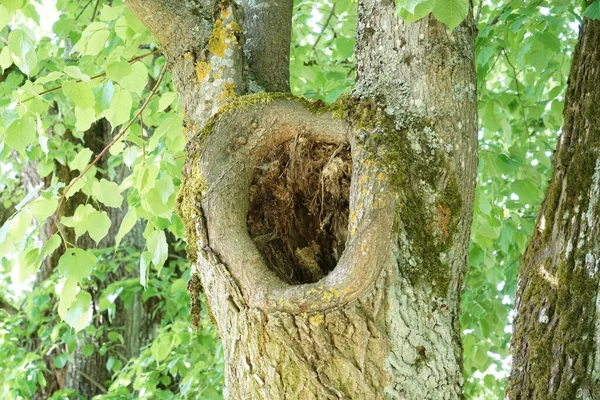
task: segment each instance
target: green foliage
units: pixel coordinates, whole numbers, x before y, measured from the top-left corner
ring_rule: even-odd
[[[562,123],[562,107],[572,51],[577,39],[575,28],[578,22],[572,5],[563,1],[521,2],[508,1],[492,6],[484,3],[479,22],[479,34],[476,46],[476,60],[479,94],[480,160],[469,256],[470,268],[462,300],[462,324],[464,331],[465,376],[467,380],[465,394],[467,398],[502,398],[507,374],[507,361],[511,334],[510,313],[513,307],[520,260],[533,230],[538,211],[551,175],[551,158]]]
[[[469,0],[397,0],[396,3],[399,16],[409,23],[420,19],[431,13],[440,21],[446,25],[451,31],[456,27],[467,17],[469,9]]]
[[[293,25],[290,66],[292,92],[315,100],[319,99],[327,103],[332,103],[341,95],[350,91],[354,82],[354,38],[356,23],[356,0],[340,0],[336,1],[322,0],[296,0],[294,4]]]

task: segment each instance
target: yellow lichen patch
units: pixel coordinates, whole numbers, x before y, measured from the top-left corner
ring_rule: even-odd
[[[235,97],[235,85],[232,83],[227,82],[224,86],[223,93],[222,91],[220,100],[225,101],[223,100],[231,99]]]
[[[324,321],[324,316],[321,314],[315,314],[309,318],[310,323],[315,326],[317,326],[321,325]]]
[[[186,52],[184,55],[184,60],[189,61],[193,61],[194,59],[191,53],[192,52]]]
[[[237,43],[237,39],[236,34],[240,32],[240,28],[238,24],[234,22],[225,25],[222,20],[216,20],[211,36],[209,39],[209,51],[216,56],[221,58],[225,56],[225,52],[229,44],[233,44]]]
[[[223,19],[230,15],[231,15],[231,11],[229,7],[225,7],[221,6],[221,9],[220,18]]]
[[[324,301],[328,302],[336,298],[340,297],[340,292],[335,289],[331,289],[331,290],[324,292],[321,298],[322,301]]]
[[[197,61],[195,68],[196,72],[196,76],[199,82],[203,82],[206,77],[209,73],[211,68],[209,63],[202,61],[198,62]]]
[[[382,172],[381,171],[378,175],[378,179],[379,181],[383,181],[385,178],[385,174]]]

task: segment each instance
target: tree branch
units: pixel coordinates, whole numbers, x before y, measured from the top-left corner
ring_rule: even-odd
[[[246,39],[244,47],[244,53],[248,58],[256,83],[267,91],[274,92],[290,92],[289,77],[289,66],[292,23],[293,0],[243,0],[239,2],[244,10],[243,34]]]
[[[165,64],[159,76],[155,85],[147,98],[143,104],[126,126],[121,131],[96,157],[65,189],[62,194],[58,204],[53,223],[53,228],[49,236],[51,236],[55,233],[55,229],[58,228],[58,219],[61,207],[65,199],[66,195],[76,182],[80,180],[100,159],[115,143],[119,141],[128,130],[134,122],[142,113],[148,104],[158,88],[166,72],[168,63]]]
[[[324,34],[332,18],[335,14],[335,8],[336,4],[334,3],[328,16],[324,24],[320,33],[312,47],[313,52]]]
[[[1,296],[0,297],[0,309],[3,310],[10,315],[15,315],[19,310],[11,304]]]
[[[131,65],[132,64],[146,57],[151,55],[160,53],[162,51],[158,50],[154,50],[154,51],[146,53],[142,55],[134,57],[128,61]],[[62,85],[60,85],[44,91],[38,93],[39,96],[58,90],[62,88]],[[95,75],[89,78],[92,80],[100,78],[106,75],[106,72],[102,72],[102,73]],[[33,99],[35,98],[35,96],[26,99],[22,101],[23,103]],[[77,80],[76,83],[82,82],[82,80]]]

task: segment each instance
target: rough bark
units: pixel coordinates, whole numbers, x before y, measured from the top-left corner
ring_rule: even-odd
[[[180,214],[186,222],[190,257],[201,284],[191,286],[193,300],[202,286],[224,345],[226,399],[319,399],[460,398],[462,382],[461,347],[458,314],[460,291],[465,270],[476,171],[476,90],[473,58],[475,31],[471,17],[452,33],[431,17],[406,26],[395,14],[394,1],[359,0],[357,47],[357,81],[355,94],[328,108],[281,94],[254,94],[227,101],[215,106],[216,114],[193,112],[212,90],[209,77],[195,91],[200,95],[194,100],[181,81],[177,86],[188,118],[188,126],[196,124],[187,147],[188,160],[179,199]],[[249,189],[257,168],[269,167],[262,163],[271,150],[293,139],[351,146],[352,165],[347,242],[334,270],[317,282],[294,285],[284,282],[270,268],[248,233]],[[151,29],[163,29],[145,17],[145,2],[130,0],[132,8]],[[244,38],[225,41],[232,55],[240,53]],[[232,80],[244,81],[247,77],[234,66],[228,73]],[[175,76],[183,63],[184,52],[170,64]],[[213,18],[214,31],[222,17]]]
[[[289,64],[291,35],[292,29],[291,25],[293,6],[293,0],[244,0],[240,2],[244,9],[243,32],[246,42],[244,48],[245,55],[250,65],[250,70],[253,74],[253,79],[258,86],[269,92],[289,92]]]
[[[600,377],[600,358],[597,353],[600,339],[598,271],[600,264],[600,154],[600,115],[597,109],[600,99],[600,21],[584,19],[570,73],[564,111],[564,126],[555,155],[554,172],[531,240],[525,253],[520,271],[516,307],[517,312],[513,327],[514,332],[511,349],[513,365],[506,396],[511,399],[585,399],[600,398],[597,382]]]

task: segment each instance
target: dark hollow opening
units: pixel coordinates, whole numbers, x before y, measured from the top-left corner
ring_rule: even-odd
[[[250,204],[247,221],[250,236],[263,256],[267,264],[281,279],[290,284],[314,283],[334,269],[345,247],[348,231],[349,196],[352,165],[349,145],[317,142],[302,136],[298,136],[271,150],[255,170],[249,192]]]

